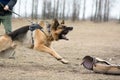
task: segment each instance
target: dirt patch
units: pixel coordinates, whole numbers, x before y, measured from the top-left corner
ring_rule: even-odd
[[[68,25],[74,27],[74,29],[68,36],[70,40],[68,41],[62,41],[54,42],[52,45],[59,54],[68,60],[69,60],[70,64],[66,65],[59,62],[51,56],[49,54],[40,52],[34,51],[23,46],[21,45],[23,44],[18,45],[16,49],[15,50],[16,54],[15,55],[15,59],[0,59],[0,80],[116,80],[120,79],[120,76],[111,75],[99,74],[93,72],[85,69],[84,67],[80,65],[81,62],[83,57],[87,55],[95,56],[109,61],[112,63],[118,64],[120,61],[120,36],[120,24],[114,23],[98,23],[98,24],[90,22],[74,22],[76,23],[67,22]],[[13,29],[26,25],[28,25],[28,23],[23,20],[13,20]],[[0,33],[3,34],[4,32],[3,26],[0,30]]]

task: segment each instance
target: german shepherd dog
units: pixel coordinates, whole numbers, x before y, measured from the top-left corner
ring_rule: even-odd
[[[69,63],[68,62],[68,61],[64,59],[52,48],[51,47],[51,42],[60,40],[62,39],[67,40],[69,39],[65,36],[67,35],[69,31],[73,30],[73,27],[67,27],[64,22],[64,19],[60,24],[57,19],[54,19],[50,24],[45,22],[46,21],[42,21],[38,24],[35,24],[22,27],[8,34],[4,35],[0,37],[0,52],[1,52],[7,49],[12,47],[13,48],[15,47],[14,42],[12,42],[16,40],[21,42],[21,40],[23,44],[24,42],[24,45],[28,45],[26,46],[35,50],[48,53],[58,60],[59,61],[65,64]]]

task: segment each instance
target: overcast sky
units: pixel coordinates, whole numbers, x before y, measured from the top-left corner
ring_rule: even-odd
[[[20,9],[19,11],[19,0],[18,0],[17,4],[16,4],[14,9],[16,13],[19,13],[20,15],[24,15],[25,11],[26,11],[28,15],[29,13],[30,15],[31,11],[32,0],[21,0],[21,4]],[[110,6],[111,6],[110,15],[112,17],[119,18],[120,10],[120,0],[112,0],[112,2]],[[92,1],[95,1],[93,0],[85,0],[87,1],[86,4],[86,15],[85,13],[86,17],[92,16],[91,15],[92,8],[91,4],[92,6]],[[71,14],[72,12],[72,8],[73,0],[66,0],[66,5],[67,3],[66,8],[66,14],[68,11],[68,9]],[[39,1],[38,5],[39,4],[38,10],[38,14],[41,14],[42,10],[43,2],[43,0],[37,0]],[[54,4],[54,0],[47,0],[49,1],[53,1]],[[83,0],[82,3],[81,7],[83,7]],[[82,15],[81,13],[80,18]],[[77,1],[79,2],[80,0]],[[82,9],[81,12],[83,11]],[[61,1],[63,0],[59,0]]]

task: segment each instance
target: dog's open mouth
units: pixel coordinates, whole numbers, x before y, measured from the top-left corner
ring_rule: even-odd
[[[73,27],[65,27],[63,31],[60,33],[59,38],[59,39],[70,40],[65,36],[69,33],[68,32],[73,30]]]
[[[61,39],[69,40],[66,36],[65,34],[61,34]]]

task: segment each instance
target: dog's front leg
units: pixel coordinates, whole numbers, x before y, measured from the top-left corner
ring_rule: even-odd
[[[63,58],[59,59],[56,60],[58,60],[65,64],[68,64],[68,61]],[[57,54],[58,54],[53,48],[49,48],[56,53]]]
[[[53,56],[54,57],[58,60],[65,64],[69,63],[68,62],[68,61],[62,58],[56,51],[51,48],[48,47],[44,45],[40,45],[42,46],[34,46],[34,49],[39,51],[46,52]]]

